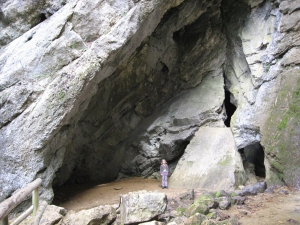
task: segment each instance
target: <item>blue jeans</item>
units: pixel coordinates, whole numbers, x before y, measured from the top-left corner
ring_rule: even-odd
[[[162,176],[162,187],[167,187],[168,185],[168,175],[163,173]]]

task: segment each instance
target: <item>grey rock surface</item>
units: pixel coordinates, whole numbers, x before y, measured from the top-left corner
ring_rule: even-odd
[[[141,191],[137,192],[131,192],[125,195],[122,195],[120,201],[120,208],[121,224],[129,224],[148,221],[153,218],[163,213],[167,206],[167,198],[165,194],[166,193]]]
[[[78,212],[71,211],[67,213],[67,214],[63,219],[62,223],[68,225],[72,225],[76,224],[80,225],[97,224],[101,224],[105,225],[112,224],[116,219],[116,208],[112,206],[106,205],[108,206],[101,206],[90,209],[78,211]]]
[[[240,190],[238,190],[236,191],[237,195],[241,196],[254,195],[255,195],[259,193],[263,193],[267,188],[267,184],[264,182],[259,182],[257,183],[252,185],[248,185],[244,187]]]
[[[37,1],[31,0],[25,1],[13,0],[11,1],[1,1],[0,4],[1,11],[0,30],[0,48],[8,44],[15,39],[19,37],[32,28],[45,20],[50,17],[54,14],[68,2],[68,0],[53,0]]]
[[[299,164],[300,158],[298,147],[300,131],[297,111],[299,64],[300,29],[299,24],[299,0],[273,1],[227,1],[141,0],[87,1],[74,0],[70,1],[50,0],[38,1],[0,1],[0,114],[0,200],[5,199],[24,185],[39,177],[43,179],[41,196],[51,202],[53,195],[52,187],[68,183],[107,182],[123,176],[151,176],[157,172],[162,158],[166,158],[172,168],[182,161],[186,146],[190,146],[198,129],[211,126],[215,131],[224,129],[226,117],[230,119],[228,130],[233,134],[231,146],[236,152],[251,145],[261,144],[264,151],[265,178],[269,184],[285,183],[299,188]],[[226,186],[231,187],[244,181],[243,176],[232,178],[234,172],[230,169]],[[213,149],[214,154],[207,154],[209,163],[220,156],[219,149]],[[237,108],[231,115],[224,105],[228,101]],[[229,92],[229,100],[224,95],[224,91]],[[241,166],[239,174],[244,174]]]
[[[195,134],[195,136],[187,147],[184,154],[179,161],[173,174],[170,179],[170,185],[175,187],[196,188],[200,187],[205,189],[218,190],[222,189],[227,190],[234,190],[234,188],[245,182],[245,174],[242,163],[241,157],[237,151],[231,130],[228,128],[201,127]]]

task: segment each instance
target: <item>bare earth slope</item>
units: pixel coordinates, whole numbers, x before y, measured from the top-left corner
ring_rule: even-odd
[[[186,189],[173,188],[161,189],[160,182],[154,179],[133,178],[129,178],[110,183],[98,185],[93,187],[86,187],[82,186],[75,189],[70,187],[66,187],[56,190],[54,203],[67,209],[68,210],[78,210],[91,208],[100,205],[119,204],[120,195],[125,194],[129,192],[141,190],[165,192],[169,199],[177,196],[181,193],[187,191]],[[244,205],[240,206],[232,206],[229,211],[224,211],[224,213],[237,218],[244,225],[266,225],[289,224],[300,224],[300,191],[289,189],[285,187],[280,188],[276,189],[271,193],[265,193],[254,196],[248,196]],[[195,190],[195,199],[206,190]]]

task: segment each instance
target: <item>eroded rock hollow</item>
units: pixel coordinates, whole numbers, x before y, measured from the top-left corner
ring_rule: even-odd
[[[256,176],[264,177],[270,184],[285,182],[293,186],[299,186],[299,168],[295,166],[300,160],[297,150],[299,131],[296,127],[299,122],[299,70],[300,20],[299,1],[258,0],[254,1],[216,0],[179,1],[143,0],[87,1],[74,0],[66,1],[45,1],[37,6],[35,1],[28,1],[20,7],[16,1],[0,2],[1,33],[0,66],[0,140],[1,156],[0,160],[1,200],[9,196],[17,189],[38,177],[43,179],[42,196],[50,202],[53,197],[52,187],[77,183],[102,183],[129,176],[157,177],[161,159],[165,158],[169,163],[172,172],[171,185],[185,187],[198,187],[229,190],[247,182],[256,182]],[[255,165],[254,173],[246,169],[244,160]],[[292,158],[294,165],[286,164]],[[294,141],[286,142],[287,136]],[[251,160],[257,156],[258,161]],[[221,175],[215,177],[216,171]]]

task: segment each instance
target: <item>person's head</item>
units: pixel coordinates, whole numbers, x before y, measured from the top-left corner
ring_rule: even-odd
[[[164,159],[163,158],[161,164],[167,164],[166,160]]]

